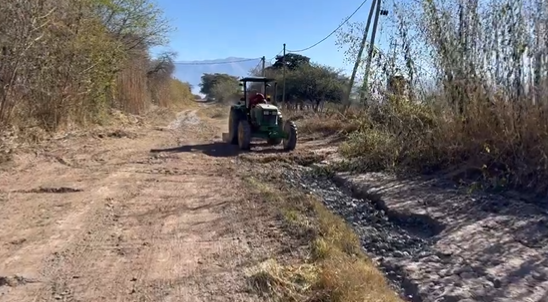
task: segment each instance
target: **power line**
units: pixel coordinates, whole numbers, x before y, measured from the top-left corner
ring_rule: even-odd
[[[175,64],[180,65],[218,65],[236,63],[246,62],[260,60],[263,58],[253,58],[251,59],[245,59],[228,61],[214,62],[174,62]],[[274,59],[284,51],[280,50],[277,55],[274,56],[267,61],[271,61]],[[261,63],[259,62],[257,66]]]
[[[259,69],[262,62],[262,60],[258,62],[257,65],[256,65],[252,68],[250,69],[250,73],[251,72],[255,71]]]
[[[261,60],[261,58],[254,58],[252,59],[245,59],[228,61],[216,62],[174,62],[175,64],[180,65],[218,65],[236,63],[252,61]]]
[[[328,35],[321,40],[314,44],[306,48],[298,50],[288,50],[288,52],[296,53],[298,52],[302,52],[310,49],[318,45],[326,40],[330,37],[336,32],[352,18],[362,7],[367,1],[368,0],[364,0],[349,17],[348,17],[334,30]]]
[[[330,37],[336,32],[352,18],[363,6],[368,0],[364,0],[354,11],[351,15],[346,18],[340,25],[325,37],[316,43],[306,48],[298,50],[289,50],[286,52],[296,53],[305,51],[310,49],[318,45],[326,40]],[[252,59],[246,59],[229,61],[219,62],[173,62],[179,65],[218,65],[236,63],[252,61],[261,60],[261,58],[254,58]],[[276,55],[267,61],[271,61],[281,54],[282,50]]]
[[[271,62],[274,58],[275,60],[283,51],[283,49],[281,50],[274,56],[267,61]]]

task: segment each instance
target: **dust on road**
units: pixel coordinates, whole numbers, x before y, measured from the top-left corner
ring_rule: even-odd
[[[184,147],[174,152],[148,152],[155,149],[186,145],[206,144],[224,130],[222,121],[208,125],[199,118],[194,109],[182,113],[165,128],[139,127],[124,130],[125,135],[105,135],[75,138],[59,141],[44,152],[20,155],[14,167],[2,173],[0,180],[0,222],[0,300],[8,302],[43,301],[252,301],[257,300],[242,289],[243,283],[242,268],[265,253],[266,247],[259,237],[247,232],[245,217],[235,215],[232,206],[245,200],[231,161],[222,156],[216,157]]]

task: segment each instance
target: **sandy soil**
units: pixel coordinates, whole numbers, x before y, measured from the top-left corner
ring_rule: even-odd
[[[136,127],[90,136],[75,137],[53,141],[47,149],[17,154],[14,165],[0,173],[0,300],[6,302],[45,301],[255,301],[260,299],[245,291],[244,268],[268,256],[266,251],[275,248],[277,242],[265,242],[264,236],[249,231],[251,221],[234,209],[234,205],[245,202],[245,195],[234,172],[234,161],[227,157],[233,151],[215,147],[210,141],[220,136],[225,121],[218,120],[216,124],[204,123],[194,109],[182,113],[164,128]]]
[[[422,297],[422,301],[482,301],[505,302],[532,301],[539,302],[548,301],[548,216],[545,208],[533,203],[527,203],[522,200],[487,194],[468,194],[462,190],[452,189],[446,184],[436,184],[440,180],[403,179],[384,173],[352,174],[340,173],[335,178],[339,184],[351,188],[354,193],[372,201],[389,214],[392,219],[413,235],[426,239],[430,244],[427,252],[415,255],[409,253],[403,256],[393,257],[381,256],[384,265],[396,267],[404,272],[409,285],[415,287],[416,294]]]

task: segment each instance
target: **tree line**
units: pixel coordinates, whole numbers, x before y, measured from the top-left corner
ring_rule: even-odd
[[[273,101],[280,103],[283,98],[283,71],[284,63],[286,68],[285,79],[285,100],[287,106],[301,107],[309,105],[315,110],[320,109],[325,102],[339,103],[343,100],[348,84],[349,80],[341,71],[329,66],[319,64],[312,62],[310,58],[304,55],[289,53],[284,56],[280,55],[275,58],[275,62],[270,66],[265,69],[265,76],[271,78],[275,79],[278,85],[269,87],[267,93]],[[238,100],[241,96],[238,84],[238,77],[233,76],[226,74],[215,73],[211,74],[206,73],[201,77],[200,92],[221,101],[233,101]],[[260,91],[262,85],[258,84],[250,87],[250,92]],[[262,75],[262,70],[250,70],[251,75],[258,76]]]
[[[72,124],[102,123],[108,118],[110,110],[115,109],[137,114],[141,113],[151,105],[170,106],[192,98],[189,84],[174,80],[171,76],[174,70],[173,54],[166,53],[158,58],[151,58],[149,48],[167,43],[166,35],[171,29],[161,10],[150,0],[50,0],[38,1],[12,0],[3,3],[0,12],[0,130],[12,127],[39,127],[50,131]]]
[[[426,171],[430,173],[458,167],[466,167],[464,174],[471,175],[484,186],[495,189],[519,187],[535,190],[545,197],[547,193],[548,159],[545,155],[548,149],[548,85],[548,6],[544,0],[494,0],[482,1],[432,0],[394,5],[389,16],[382,23],[392,30],[384,33],[389,43],[389,47],[374,48],[371,69],[367,82],[369,96],[355,115],[346,112],[338,123],[333,123],[325,117],[312,121],[319,126],[324,120],[328,126],[355,124],[360,131],[353,132],[344,149],[348,156],[361,158],[359,162],[366,170],[397,167],[411,171]],[[311,63],[309,58],[289,53],[285,58],[287,77],[285,99],[296,106],[301,101],[320,103],[324,101],[340,101],[346,78],[330,68]],[[357,22],[346,24],[338,33],[337,44],[346,55],[349,65],[353,65],[361,47],[365,24]],[[281,82],[282,57],[277,57],[275,62],[265,73]],[[358,82],[364,82],[365,51],[358,68]],[[271,93],[281,100],[281,86],[278,91]]]

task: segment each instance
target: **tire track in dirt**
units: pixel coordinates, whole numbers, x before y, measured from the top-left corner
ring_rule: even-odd
[[[20,276],[38,282],[15,286],[0,286],[0,300],[8,301],[251,301],[250,294],[242,291],[243,277],[237,266],[242,264],[243,259],[252,259],[264,253],[264,248],[253,250],[249,246],[253,240],[237,237],[245,221],[243,217],[229,214],[231,205],[243,201],[245,196],[239,187],[230,159],[210,157],[195,151],[149,153],[149,149],[184,144],[189,145],[201,143],[217,134],[219,124],[203,126],[195,111],[187,111],[178,116],[172,127],[160,131],[152,129],[133,129],[140,134],[132,138],[119,138],[107,137],[92,144],[84,138],[67,141],[53,150],[68,162],[84,164],[72,166],[64,164],[47,155],[34,159],[32,171],[15,168],[4,173],[5,177],[0,177],[0,191],[4,197],[0,217],[4,228],[0,236],[0,276]],[[61,187],[77,188],[83,191],[63,194],[19,193],[38,187],[52,188]],[[97,162],[97,153],[102,160]]]

